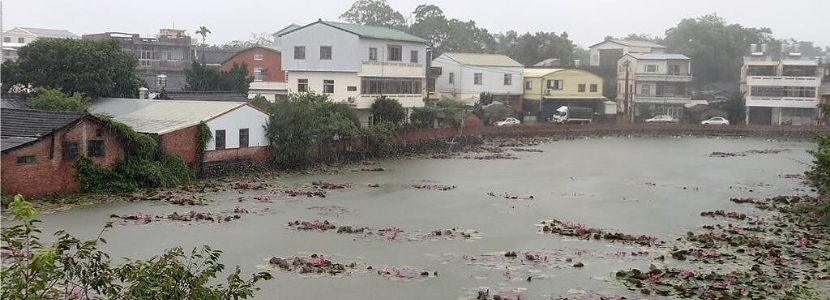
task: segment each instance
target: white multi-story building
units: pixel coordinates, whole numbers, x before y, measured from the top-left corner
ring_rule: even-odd
[[[282,32],[279,36],[282,48],[282,67],[288,74],[288,90],[294,93],[311,91],[329,95],[331,101],[348,103],[354,106],[363,125],[372,124],[372,117],[369,109],[376,98],[384,96],[398,100],[407,110],[424,106],[426,62],[427,49],[425,40],[393,29],[324,21],[320,20],[307,25]]]
[[[647,53],[660,54],[665,53],[666,47],[651,42],[631,40],[606,40],[589,47],[590,57],[589,66],[597,66],[614,67],[619,59],[624,55],[630,53]]]
[[[80,39],[80,36],[74,34],[66,30],[44,29],[38,28],[16,27],[7,31],[2,34],[3,40],[2,52],[3,61],[10,60],[16,60],[18,49],[36,40],[43,38],[57,38]]]
[[[481,93],[486,92],[494,95],[497,100],[509,104],[519,101],[523,93],[523,65],[504,55],[496,54],[450,53],[445,53],[432,61],[432,67],[441,68],[441,74],[436,80],[436,90],[445,96],[468,105],[475,105]]]
[[[795,125],[815,125],[819,123],[819,111],[818,106],[822,98],[821,88],[824,75],[827,71],[821,59],[803,57],[794,46],[791,52],[786,52],[782,54],[780,59],[774,59],[766,50],[766,45],[761,45],[760,49],[755,45],[751,45],[751,55],[744,57],[741,75],[741,90],[745,95],[747,111],[746,122],[750,124]]]
[[[624,107],[626,80],[626,69],[628,73],[628,82],[629,104],[635,117],[647,117],[663,114],[678,117],[682,115],[684,105],[691,102],[690,84],[692,80],[691,67],[691,59],[681,54],[628,53],[619,59],[617,67],[617,100],[623,111]]]

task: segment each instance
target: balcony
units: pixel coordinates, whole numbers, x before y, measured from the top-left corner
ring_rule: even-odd
[[[746,98],[746,106],[753,107],[778,107],[801,108],[816,108],[819,102],[817,97],[808,98],[794,97],[768,97],[750,96]]]
[[[395,77],[418,78],[424,78],[426,70],[423,64],[419,63],[380,61],[363,61],[361,65],[361,69],[358,76],[365,77]]]
[[[190,63],[186,61],[182,60],[159,60],[139,59],[136,69],[141,70],[182,70],[186,68]]]
[[[752,86],[781,86],[804,87],[820,87],[821,82],[819,77],[786,76],[747,76],[747,85]]]
[[[639,93],[635,94],[633,98],[636,103],[648,103],[671,104],[685,104],[690,102],[693,97],[689,94],[684,95],[680,94],[663,94],[659,95],[655,94],[645,94]]]
[[[692,75],[670,74],[656,74],[640,73],[636,73],[634,79],[637,81],[660,82],[692,82]]]

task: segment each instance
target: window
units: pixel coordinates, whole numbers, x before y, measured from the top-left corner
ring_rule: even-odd
[[[245,148],[249,147],[249,129],[247,128],[242,128],[244,129],[239,129],[239,147],[241,148]]]
[[[529,80],[525,82],[525,89],[527,90],[531,90],[532,88],[532,81]]]
[[[216,130],[214,135],[215,143],[215,149],[217,150],[221,150],[225,149],[226,145],[226,134],[225,130]]]
[[[377,61],[377,48],[373,47],[369,48],[369,61]]]
[[[670,65],[668,66],[669,70],[669,75],[680,75],[680,66],[678,65]]]
[[[596,84],[590,84],[590,93],[591,91],[593,93],[598,92],[598,85]]]
[[[512,85],[512,74],[504,74],[504,85],[508,86]]]
[[[334,80],[323,80],[323,93],[334,93],[335,88],[334,87]]]
[[[482,85],[483,75],[482,73],[474,73],[474,85]]]
[[[297,88],[298,92],[309,92],[308,79],[298,79],[298,86]]]
[[[265,69],[263,68],[254,68],[254,73],[253,71],[254,77],[254,81],[263,81],[264,79],[265,73]]]
[[[422,80],[417,78],[397,78],[383,77],[385,78],[377,77],[362,77],[361,84],[361,94],[402,94],[419,95],[423,92],[421,88]]]
[[[448,79],[449,84],[454,84],[454,74],[455,73],[451,72],[449,74],[449,81]]]
[[[547,83],[547,88],[557,90],[562,90],[563,88],[563,80],[548,80]]]
[[[648,96],[651,94],[650,91],[650,85],[642,85],[641,88],[641,95]]]
[[[295,46],[294,49],[294,59],[303,60],[306,58],[306,50],[305,46]]]
[[[654,73],[654,72],[658,72],[658,65],[645,65],[645,72]]]
[[[402,46],[398,45],[389,45],[388,48],[388,56],[387,60],[392,61],[402,61]]]
[[[418,54],[419,54],[417,50],[411,50],[410,58],[411,56],[410,62],[413,63],[418,63]]]
[[[675,94],[675,86],[673,85],[665,85],[664,88],[664,93],[662,93],[666,96],[674,96]]]
[[[31,155],[28,155],[24,156],[18,156],[17,159],[17,164],[31,164],[36,162],[35,156]]]
[[[88,142],[87,149],[88,153],[87,154],[88,157],[104,157],[105,155],[105,145],[104,140],[89,140]]]
[[[355,86],[347,86],[347,91],[357,91],[357,87]]]
[[[254,59],[255,61],[259,61],[264,60],[264,55],[262,54],[254,54]]]
[[[18,43],[25,43],[25,41],[23,37],[19,37],[18,39]]]
[[[331,60],[332,58],[332,47],[330,46],[320,46],[320,59],[323,60]]]
[[[11,42],[11,38],[9,37],[4,37],[4,43],[9,43]]]
[[[583,93],[586,91],[586,85],[584,84],[578,84],[578,92]]]
[[[79,142],[75,141],[64,141],[62,145],[62,158],[65,159],[74,159],[78,157],[79,155]]]

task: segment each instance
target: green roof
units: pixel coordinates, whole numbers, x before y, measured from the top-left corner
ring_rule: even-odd
[[[278,34],[281,36],[315,24],[320,23],[348,32],[352,33],[361,37],[369,38],[422,43],[426,43],[426,40],[413,35],[408,34],[404,32],[390,28],[374,26],[360,25],[337,22],[325,21],[321,20],[302,27],[287,31],[282,31]]]

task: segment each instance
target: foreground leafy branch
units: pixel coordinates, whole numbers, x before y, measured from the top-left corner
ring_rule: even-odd
[[[109,255],[98,249],[99,243],[107,243],[102,236],[112,226],[108,223],[95,240],[82,241],[63,231],[56,232],[57,241],[48,247],[40,242],[41,229],[37,226],[38,220],[34,219],[37,213],[33,206],[18,194],[8,207],[17,225],[2,229],[2,268],[0,275],[3,283],[0,293],[2,299],[211,299],[219,300],[251,298],[258,289],[255,285],[262,280],[269,280],[273,278],[268,272],[260,272],[247,279],[243,278],[239,266],[227,278],[224,284],[212,285],[208,283],[224,271],[225,265],[218,262],[222,252],[206,246],[195,248],[187,255],[181,247],[169,249],[164,253],[146,260],[127,260],[124,264],[112,267]]]

